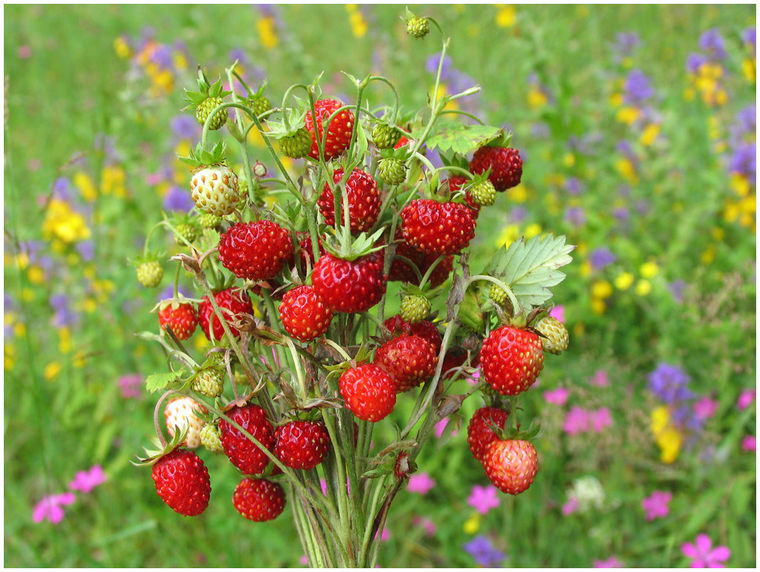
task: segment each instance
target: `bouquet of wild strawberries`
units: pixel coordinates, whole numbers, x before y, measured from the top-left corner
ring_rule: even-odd
[[[467,252],[480,210],[494,204],[497,194],[520,183],[523,162],[508,135],[466,113],[447,109],[447,104],[479,89],[434,98],[417,114],[402,114],[394,86],[384,77],[353,78],[357,100],[350,104],[319,96],[317,83],[290,87],[278,108],[239,78],[234,65],[226,73],[230,87],[238,80],[247,93],[224,92],[221,80],[211,84],[199,70],[199,91],[187,93],[203,130],[202,139],[187,161],[196,167],[190,185],[196,211],[176,221],[165,218],[155,228],[168,228],[186,251],[171,258],[178,263],[174,296],[157,305],[161,334],[142,333],[166,349],[169,371],[147,377],[148,390],[164,392],[156,405],[154,420],[159,444],[137,464],[150,465],[158,494],[177,513],[193,517],[207,509],[211,489],[206,463],[192,450],[198,447],[224,455],[242,473],[231,502],[244,518],[261,522],[277,518],[289,499],[298,532],[311,566],[374,566],[377,530],[382,530],[394,497],[415,467],[415,459],[438,421],[458,411],[464,399],[476,393],[485,403],[468,423],[468,444],[490,480],[503,492],[516,495],[530,487],[538,469],[538,454],[529,439],[536,434],[508,421],[515,397],[532,385],[543,368],[544,352],[559,353],[569,344],[565,326],[548,315],[549,288],[565,278],[557,269],[571,261],[564,237],[522,239],[497,252],[483,274],[470,274]],[[280,174],[271,178],[262,164],[252,159],[246,142],[251,131],[258,130]],[[229,167],[222,139],[211,145],[212,132],[224,127],[239,145],[243,166],[238,174]],[[144,286],[157,286],[163,272],[157,256],[146,251],[136,271]],[[392,106],[369,107],[367,87],[379,81],[396,96]],[[199,325],[213,346],[196,360],[183,344]],[[179,297],[176,286],[183,268],[192,275],[201,299]],[[387,282],[399,281],[400,313],[385,317]],[[432,19],[407,14],[407,31],[419,39],[428,33]],[[395,439],[389,443],[373,442],[373,426],[384,420],[395,425]],[[281,157],[303,160],[303,173],[295,180]],[[392,414],[399,398],[414,402],[408,415]],[[484,381],[456,392],[479,366]],[[445,165],[436,168],[425,155],[432,148],[439,152]],[[164,437],[159,421],[162,406],[170,441]],[[440,64],[433,93],[439,94]],[[440,63],[449,43],[444,40]]]

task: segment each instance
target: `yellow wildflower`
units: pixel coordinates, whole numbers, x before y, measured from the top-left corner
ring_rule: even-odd
[[[624,291],[631,287],[634,281],[634,276],[629,272],[623,272],[617,276],[614,281],[615,287],[619,290]]]
[[[35,298],[35,290],[34,290],[30,288],[23,288],[22,291],[21,296],[24,301],[29,302],[33,301]]]
[[[114,40],[113,46],[116,53],[119,58],[125,59],[129,57],[131,53],[130,48],[124,37],[120,36]]]
[[[648,279],[653,277],[658,274],[659,268],[657,263],[653,261],[649,261],[642,264],[639,269],[640,275],[644,278]]]
[[[714,245],[710,245],[701,255],[700,258],[701,262],[705,265],[709,265],[714,261],[716,254],[716,249]]]
[[[547,97],[541,90],[534,86],[529,90],[527,100],[530,107],[534,109],[542,106],[547,103]]]
[[[591,306],[592,312],[596,315],[602,315],[606,308],[606,304],[602,299],[596,298],[591,298]]]
[[[624,123],[630,125],[634,123],[640,116],[640,110],[637,108],[628,106],[620,109],[616,114],[616,118],[619,122]]]
[[[476,533],[480,527],[480,516],[478,513],[475,513],[464,523],[463,528],[464,532],[471,535]]]
[[[176,69],[181,70],[187,69],[188,65],[187,59],[184,54],[180,51],[175,51],[173,55],[173,64]]]
[[[514,25],[516,20],[516,10],[514,5],[500,5],[496,17],[496,22],[497,26],[502,27],[510,27]]]
[[[622,93],[617,92],[610,95],[610,105],[613,107],[618,107],[622,105],[623,103],[623,97]]]
[[[633,63],[633,62],[632,58],[628,57],[626,57],[622,59],[621,64],[624,69],[628,69],[632,67]]]
[[[74,355],[72,361],[73,365],[77,368],[83,368],[86,364],[86,357],[83,351],[79,350]]]
[[[575,159],[575,155],[573,153],[567,152],[563,157],[563,163],[566,167],[570,167],[574,166],[576,161]]]
[[[58,362],[55,361],[48,363],[44,369],[44,376],[48,381],[52,381],[56,379],[61,371],[62,367]]]
[[[525,239],[531,238],[540,234],[541,234],[542,230],[541,226],[536,223],[530,223],[526,228],[524,232]]]
[[[606,280],[597,280],[592,284],[591,291],[593,297],[603,299],[609,298],[613,293],[613,289],[611,284]]]
[[[580,273],[582,277],[586,277],[590,275],[593,269],[590,260],[587,259],[582,262],[580,269]]]
[[[749,181],[743,175],[739,174],[733,174],[731,178],[731,187],[738,195],[743,197],[748,195],[751,190],[751,186]]]
[[[647,296],[651,291],[652,288],[650,280],[642,279],[637,282],[635,289],[636,294],[640,296]]]
[[[65,326],[58,329],[59,341],[59,351],[62,353],[66,353],[70,352],[72,348],[71,341],[71,336],[70,329]]]
[[[43,236],[48,239],[55,237],[68,244],[78,241],[90,238],[90,231],[82,215],[73,211],[67,202],[53,198],[49,203],[45,218],[43,222]]]
[[[683,94],[684,100],[688,101],[692,101],[694,98],[696,94],[694,89],[690,87],[684,90]]]
[[[506,191],[508,199],[511,202],[522,203],[527,201],[528,197],[528,190],[523,184],[519,184],[516,186],[511,188]]]
[[[25,323],[21,322],[19,322],[14,326],[13,330],[15,336],[20,338],[25,336],[26,334],[26,327]]]
[[[356,4],[346,4],[346,9],[349,13],[349,19],[353,35],[358,38],[362,37],[366,34],[368,26]]]
[[[645,128],[640,137],[640,141],[643,146],[650,146],[656,139],[659,134],[662,126],[656,123],[652,123]]]
[[[278,39],[275,28],[275,23],[273,17],[261,17],[256,23],[257,30],[259,35],[260,42],[263,47],[269,49],[278,45]]]
[[[629,159],[625,158],[620,158],[615,162],[615,166],[620,175],[628,181],[634,184],[638,182],[638,177],[635,170],[635,166],[633,164]]]
[[[755,83],[756,79],[755,61],[751,59],[745,59],[742,63],[742,72],[747,81],[751,83]]]
[[[662,462],[669,464],[675,461],[682,445],[682,438],[677,429],[671,427],[666,429],[656,441],[661,450],[661,458]]]
[[[74,184],[79,188],[84,199],[91,202],[94,201],[97,195],[96,188],[92,180],[89,175],[79,170],[74,176],[73,179]]]
[[[498,247],[507,247],[513,242],[518,239],[520,235],[518,225],[510,224],[502,230],[497,239],[496,243]]]
[[[34,284],[41,284],[45,282],[46,277],[44,272],[42,268],[36,265],[32,265],[28,271],[27,276],[30,282]]]
[[[15,346],[11,344],[6,343],[4,346],[4,370],[9,371],[13,369],[15,365],[15,361],[16,355]]]

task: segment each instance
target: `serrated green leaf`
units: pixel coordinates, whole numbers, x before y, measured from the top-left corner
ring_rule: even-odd
[[[427,139],[426,143],[429,148],[436,148],[440,151],[451,151],[463,155],[474,151],[499,135],[501,128],[484,125],[470,125],[452,122],[441,122],[436,128],[434,134]]]
[[[148,376],[145,381],[147,391],[152,392],[158,391],[169,387],[174,382],[178,380],[182,375],[183,371],[174,372],[156,373]]]
[[[521,306],[526,310],[542,304],[551,298],[552,294],[550,288],[557,285],[565,278],[565,274],[557,269],[570,263],[573,258],[568,254],[574,249],[574,245],[565,245],[566,237],[560,236],[545,235],[533,237],[526,241],[524,237],[514,242],[505,250],[500,251],[489,270],[489,274],[505,282],[516,296]]]

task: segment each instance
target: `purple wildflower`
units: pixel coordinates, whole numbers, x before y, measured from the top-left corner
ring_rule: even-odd
[[[170,124],[172,130],[175,136],[181,139],[187,139],[194,140],[199,136],[201,129],[197,121],[189,115],[181,114],[172,118]]]
[[[91,261],[94,259],[95,251],[95,244],[93,240],[86,240],[77,243],[76,248],[79,254],[84,261]]]
[[[570,390],[566,388],[555,388],[557,389],[545,391],[543,394],[545,400],[549,403],[555,404],[561,406],[565,404],[569,396]]]
[[[746,44],[750,45],[754,51],[756,47],[756,28],[752,27],[744,30],[741,35],[742,41]]]
[[[641,43],[639,36],[635,33],[631,32],[622,32],[617,34],[616,41],[612,48],[620,58],[630,56],[633,52]]]
[[[565,181],[564,188],[567,193],[571,195],[578,195],[584,190],[584,186],[582,182],[576,177],[570,177]]]
[[[756,143],[741,145],[735,149],[733,155],[730,160],[729,166],[729,170],[733,173],[741,175],[754,182],[756,174]]]
[[[625,207],[618,207],[613,210],[613,215],[618,222],[625,223],[630,220],[630,211]]]
[[[591,265],[594,269],[600,271],[617,260],[616,255],[606,247],[600,247],[593,250],[590,255],[589,258]]]
[[[427,72],[436,75],[440,60],[440,53],[436,53],[428,57],[425,68]],[[441,71],[441,77],[445,79],[448,75],[451,68],[451,59],[449,56],[445,56],[443,60]]]
[[[55,294],[50,297],[49,302],[51,306],[55,309],[55,313],[53,322],[56,327],[66,327],[74,325],[79,322],[79,315],[71,309],[69,298],[64,294]]]
[[[163,209],[176,211],[187,212],[193,208],[194,204],[189,192],[182,188],[173,185],[167,192],[163,200]]]
[[[548,124],[544,122],[536,122],[531,125],[531,136],[537,139],[548,138],[551,134],[551,130]]]
[[[60,177],[55,180],[53,186],[52,193],[55,198],[65,201],[70,201],[72,198],[72,187],[71,183],[69,179],[65,177]]]
[[[158,301],[162,301],[166,299],[172,298],[174,295],[173,285],[168,285],[160,292],[157,297]],[[182,296],[187,298],[190,297],[190,293],[179,284],[178,289],[178,296]]]
[[[668,288],[675,301],[679,303],[683,302],[683,298],[686,287],[686,282],[682,279],[678,279],[668,284]]]
[[[624,84],[624,102],[630,105],[639,105],[643,103],[654,95],[654,91],[649,78],[643,71],[636,69],[630,72],[626,78]]]
[[[159,43],[153,51],[150,57],[150,61],[155,64],[160,68],[165,70],[169,70],[173,69],[173,56],[171,48],[167,45]]]
[[[704,32],[700,38],[699,43],[699,47],[706,52],[716,60],[721,60],[725,58],[727,54],[725,48],[725,44],[723,38],[717,29],[711,29]]]
[[[703,55],[698,53],[690,53],[687,57],[686,64],[686,68],[689,73],[696,74],[701,66],[707,62],[707,58]]]
[[[525,207],[517,205],[519,206],[514,206],[511,210],[509,219],[512,223],[519,224],[525,219],[527,215],[527,211]]]
[[[140,389],[143,380],[141,375],[137,374],[128,374],[118,378],[118,384],[122,393],[122,397],[127,398],[138,398],[142,395]]]
[[[692,393],[686,386],[691,379],[682,369],[677,366],[661,362],[654,371],[649,374],[649,387],[652,392],[666,403],[673,404],[693,397]]]
[[[243,49],[239,48],[235,48],[229,51],[228,58],[229,60],[235,62],[233,61],[237,60],[239,64],[246,67],[250,60]]]
[[[739,410],[744,410],[748,408],[754,401],[756,396],[756,389],[751,389],[749,390],[743,390],[740,394],[736,405]]]
[[[484,567],[498,567],[506,557],[506,554],[496,549],[486,537],[482,536],[477,536],[467,543],[463,545],[463,549],[473,557],[476,563]]]
[[[565,220],[571,225],[579,227],[586,223],[586,216],[585,212],[582,207],[568,207],[565,212]]]

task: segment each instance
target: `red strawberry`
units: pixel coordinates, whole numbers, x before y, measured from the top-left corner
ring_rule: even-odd
[[[211,490],[209,474],[203,460],[193,452],[185,449],[176,449],[159,459],[152,467],[152,477],[158,494],[165,503],[177,513],[187,516],[195,516],[201,514],[208,506]]]
[[[394,147],[394,149],[398,149],[409,144],[409,140],[407,137],[402,135],[399,140]]]
[[[372,364],[364,364],[345,371],[340,377],[339,382],[340,391],[346,403],[347,408],[358,418],[366,421],[377,422],[384,418],[393,410],[396,400],[395,382],[386,372],[376,365]]]
[[[315,291],[327,304],[334,311],[353,313],[358,312],[364,312],[379,302],[385,292],[386,284],[386,278],[383,273],[383,256],[378,251],[351,261],[340,259],[328,253],[323,254],[315,266],[312,275],[312,281]]]
[[[309,341],[321,336],[328,330],[333,314],[331,310],[315,292],[313,286],[305,285],[288,291],[283,297],[279,310],[280,316],[285,330],[292,336],[301,341]]]
[[[385,370],[394,379],[397,393],[405,392],[426,382],[434,374],[437,363],[437,356],[434,345],[419,336],[404,334],[386,342],[378,348],[373,363]]]
[[[286,502],[284,489],[280,484],[264,479],[244,478],[236,487],[232,497],[233,505],[238,512],[247,519],[257,522],[273,520],[283,512]]]
[[[425,320],[414,324],[410,324],[404,321],[399,314],[397,314],[385,320],[384,325],[393,335],[405,334],[409,334],[421,337],[433,345],[436,355],[440,350],[442,342],[441,336],[437,328],[432,322]]]
[[[489,444],[484,456],[483,463],[486,474],[491,482],[501,491],[509,494],[516,495],[528,489],[532,483],[538,470],[538,459],[536,450],[532,444],[523,440],[506,440],[496,439]]]
[[[291,421],[282,426],[278,427],[275,433],[276,444],[274,450],[275,455],[285,465],[292,468],[307,470],[313,468],[323,461],[329,452],[330,442],[328,431],[323,423],[303,421]]]
[[[186,340],[193,334],[198,324],[198,313],[194,304],[187,302],[171,302],[161,307],[158,314],[160,327],[164,329],[171,328],[171,330],[179,340]]]
[[[282,269],[286,261],[293,257],[293,244],[288,231],[272,221],[260,220],[256,222],[238,223],[229,228],[220,238],[218,256],[221,263],[238,277],[257,281],[270,279],[277,275]]]
[[[328,127],[324,145],[324,154],[325,160],[330,160],[344,152],[350,144],[354,123],[354,115],[346,108],[331,119]],[[324,127],[323,123],[338,109],[343,106],[342,102],[332,99],[316,100],[314,107],[316,114],[316,130],[314,123],[311,110],[307,111],[305,118],[305,125],[312,137],[312,145],[308,156],[318,160],[319,154],[318,142],[322,139]]]
[[[508,416],[508,411],[494,407],[482,407],[476,411],[470,420],[467,431],[468,435],[467,440],[473,457],[482,463],[488,446],[495,440],[500,439],[491,427],[493,425],[503,429]]]
[[[475,152],[470,163],[470,170],[476,174],[480,174],[490,169],[489,179],[496,190],[500,192],[520,184],[522,172],[522,161],[518,149],[499,147],[490,147],[486,146],[479,149]]]
[[[526,390],[535,382],[543,367],[544,356],[541,341],[538,335],[530,331],[509,326],[503,326],[491,332],[484,342],[480,352],[482,370],[486,380],[492,388],[502,395],[516,395]]]
[[[451,202],[442,203],[429,199],[415,199],[403,209],[401,214],[403,235],[407,243],[425,253],[438,255],[443,254],[456,254],[469,244],[470,240],[474,237],[475,223],[471,209],[465,205]]]
[[[311,238],[308,235],[299,241],[299,249],[298,253],[299,269],[305,277],[307,273],[307,268],[312,269],[315,265],[316,261],[314,257]],[[318,237],[318,248],[320,255],[324,253],[324,249],[321,241]]]
[[[381,203],[376,181],[368,174],[356,167],[345,182],[345,191],[347,195],[349,207],[350,229],[353,234],[369,230],[376,221],[379,214]],[[326,223],[331,226],[335,226],[335,214],[334,195],[328,184],[326,183],[317,203]],[[334,173],[334,181],[337,185],[344,176],[344,168],[338,168]],[[340,225],[344,222],[343,204],[341,201],[341,216]]]
[[[417,268],[421,277],[425,275],[429,268],[440,256],[436,254],[426,254],[402,241],[398,243],[389,273],[389,280],[407,282],[419,285],[419,279],[410,265],[410,260]],[[437,263],[430,276],[429,283],[433,288],[443,283],[449,276],[453,267],[453,255],[446,255],[443,260]],[[397,238],[402,238],[401,232],[397,232]]]
[[[250,298],[246,292],[238,288],[231,288],[214,293],[215,300],[227,321],[233,336],[239,336],[239,331],[231,324],[241,320],[244,316],[254,314]],[[206,295],[199,305],[199,322],[204,333],[209,340],[215,340],[221,340],[224,335],[224,330],[219,318],[215,315],[213,306]],[[213,325],[213,333],[211,329]]]
[[[225,453],[233,464],[245,474],[255,474],[263,472],[269,462],[268,456],[252,441],[226,420],[222,418],[219,423],[220,436]],[[257,405],[249,404],[243,407],[235,406],[227,412],[227,416],[238,424],[260,442],[265,447],[271,451],[274,444],[274,430],[263,409]]]

